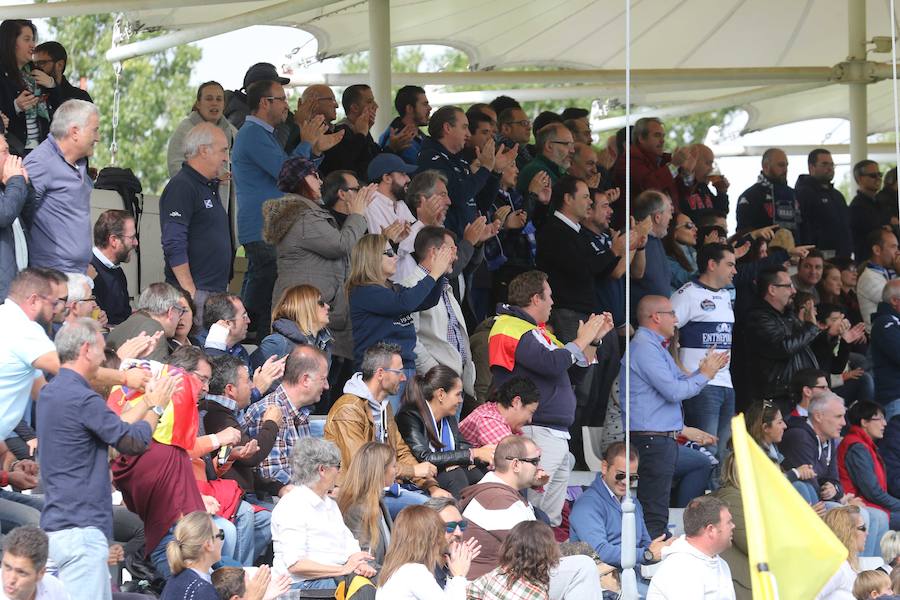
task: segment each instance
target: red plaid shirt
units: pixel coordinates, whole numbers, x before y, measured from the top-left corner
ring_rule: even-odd
[[[488,445],[496,444],[505,437],[515,434],[520,434],[520,432],[513,432],[502,415],[498,411],[496,403],[488,402],[478,407],[459,424],[460,433],[472,446],[477,448]]]

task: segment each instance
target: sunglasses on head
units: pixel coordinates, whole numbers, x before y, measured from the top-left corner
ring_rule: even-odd
[[[459,521],[450,521],[445,523],[445,528],[447,533],[453,533],[457,527],[463,532],[465,531],[468,525],[468,520],[461,520]]]

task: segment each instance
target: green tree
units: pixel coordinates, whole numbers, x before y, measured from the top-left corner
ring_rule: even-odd
[[[120,82],[121,99],[117,136],[118,148],[117,165],[132,168],[141,180],[145,193],[160,193],[168,177],[165,157],[169,136],[180,121],[188,114],[193,103],[193,93],[189,81],[192,69],[201,56],[201,49],[185,45],[165,51],[124,61]],[[100,169],[110,163],[109,145],[112,139],[112,120],[115,77],[113,66],[104,57],[111,45],[114,17],[108,14],[49,19],[50,38],[59,41],[70,52],[66,76],[76,84],[81,77],[87,78],[87,88],[101,113],[101,140],[97,145],[92,163]],[[144,39],[148,34],[138,34],[129,41]]]

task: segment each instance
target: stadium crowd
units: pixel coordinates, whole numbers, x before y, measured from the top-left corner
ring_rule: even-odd
[[[649,599],[750,599],[746,525],[730,441],[732,416],[743,411],[752,438],[847,548],[848,558],[818,597],[824,600],[886,598],[900,589],[900,420],[900,267],[897,172],[865,159],[852,167],[857,193],[850,203],[833,184],[834,162],[827,148],[813,150],[793,188],[787,180],[788,157],[777,147],[763,153],[758,183],[736,196],[703,143],[667,150],[665,122],[647,117],[597,145],[584,107],[529,116],[511,96],[468,107],[431,108],[424,88],[404,85],[390,108],[378,106],[368,85],[349,85],[338,101],[330,86],[310,85],[291,107],[283,78],[268,62],[250,67],[239,91],[209,81],[198,87],[192,112],[172,131],[166,161],[171,178],[159,198],[160,240],[140,238],[138,214],[110,209],[91,219],[92,157],[103,115],[65,76],[67,51],[55,41],[40,43],[31,21],[0,22],[0,245],[0,419],[0,520],[3,536],[1,599],[140,598],[223,600],[304,597],[403,599],[584,599],[617,597],[622,566],[622,499],[635,489],[640,595]],[[131,297],[124,270],[140,245],[161,244],[166,276]],[[588,487],[570,485],[573,471],[585,471],[596,453],[601,467]],[[229,292],[239,246],[248,261],[239,294]],[[372,131],[378,109],[397,112],[386,131]],[[631,212],[625,211],[626,144],[630,144]],[[627,406],[633,444],[629,452],[620,440]],[[863,570],[860,557],[882,557],[880,570]],[[624,394],[624,370],[630,369],[631,401]],[[669,523],[680,508],[683,536]],[[630,338],[631,364],[621,359]]]

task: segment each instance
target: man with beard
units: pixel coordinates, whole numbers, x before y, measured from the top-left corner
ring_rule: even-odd
[[[94,224],[93,232],[94,244],[91,263],[94,282],[94,294],[98,306],[107,313],[109,326],[118,325],[130,316],[131,310],[127,279],[121,264],[129,262],[132,253],[138,246],[135,220],[128,211],[114,209],[103,212]]]
[[[394,119],[378,139],[378,143],[384,150],[396,154],[405,162],[412,165],[417,165],[418,156],[424,137],[419,128],[428,125],[431,108],[424,89],[420,86],[408,85],[399,89],[395,97],[394,106],[399,116]]]
[[[793,235],[795,243],[799,245],[806,243],[803,233],[805,227],[798,202],[795,197],[794,190],[787,185],[788,160],[786,154],[779,148],[769,148],[764,153],[762,159],[762,170],[756,183],[742,193],[738,201],[736,210],[737,230],[741,233],[773,225],[777,225],[790,231]]]
[[[818,250],[833,252],[835,256],[850,257],[853,249],[850,227],[850,214],[847,202],[842,193],[831,184],[834,174],[834,163],[831,153],[825,149],[819,148],[811,151],[808,156],[808,166],[809,174],[801,174],[795,185],[795,192],[809,237],[808,243],[815,245]]]
[[[374,158],[369,164],[366,175],[369,181],[377,185],[375,193],[367,207],[365,213],[369,233],[376,234],[381,233],[390,226],[398,222],[402,224],[413,224],[416,220],[405,203],[407,187],[410,181],[410,175],[418,169],[415,165],[405,163],[397,154],[383,153]]]

